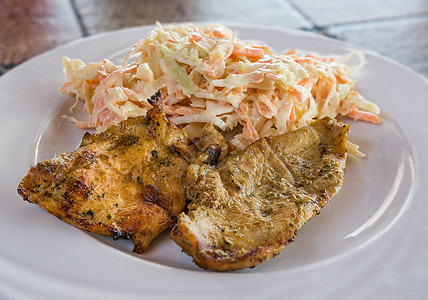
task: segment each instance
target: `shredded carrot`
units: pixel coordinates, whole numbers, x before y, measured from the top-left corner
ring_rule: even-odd
[[[291,109],[291,111],[289,117],[289,123],[292,123],[297,120],[296,119],[295,107],[294,104]]]
[[[189,42],[195,43],[193,42],[198,42],[204,38],[199,34],[197,33],[191,33],[189,36]]]
[[[294,94],[297,95],[301,95],[301,92],[295,88],[291,86],[287,86],[286,88],[288,93]]]
[[[66,82],[59,90],[64,93],[67,93],[67,88],[71,86],[72,84],[72,82]]]
[[[175,37],[171,36],[170,38],[169,36],[168,42],[177,43],[177,41]]]
[[[313,85],[312,81],[310,77],[306,77],[306,78],[301,79],[298,84],[304,87],[305,89],[310,90],[312,89]]]
[[[370,112],[363,111],[359,110],[357,106],[353,104],[352,105],[349,111],[345,114],[344,115],[348,117],[352,118],[356,120],[360,120],[369,122],[377,124],[380,124],[381,122],[380,118],[376,115]]]
[[[243,102],[242,103],[241,102],[236,110],[236,113],[237,117],[241,120],[247,120],[248,118],[248,104]]]
[[[238,56],[240,55],[251,58],[260,58],[264,57],[265,54],[263,49],[251,47],[240,48],[240,47],[236,45],[235,44],[232,53],[232,55]]]
[[[223,62],[222,58],[220,57],[216,57],[216,58],[212,60],[205,66],[204,70],[207,75],[212,78],[216,78],[217,76],[217,71]]]
[[[297,53],[298,52],[294,49],[292,49],[288,50],[288,51],[283,54],[285,55],[296,55]]]
[[[278,110],[278,107],[274,105],[274,103],[269,100],[265,95],[259,95],[259,96],[256,102],[256,106],[258,110],[261,115],[268,119],[270,119],[275,116]]]
[[[226,35],[226,34],[222,28],[218,27],[216,27],[213,31],[213,35],[216,37],[221,39],[225,37]]]
[[[260,138],[260,137],[257,131],[252,124],[251,120],[252,119],[248,118],[244,125],[243,134],[244,136],[252,142]]]

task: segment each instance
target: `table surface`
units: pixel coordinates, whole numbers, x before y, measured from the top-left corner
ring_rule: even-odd
[[[199,22],[203,21],[230,22],[284,28],[290,28],[313,32],[345,41],[388,57],[410,68],[428,78],[428,0],[338,0],[265,0],[261,1],[251,0],[242,1],[238,0],[123,0],[119,1],[111,0],[0,0],[0,75],[38,54],[71,41],[98,33],[129,27],[154,23],[156,21],[165,22]]]

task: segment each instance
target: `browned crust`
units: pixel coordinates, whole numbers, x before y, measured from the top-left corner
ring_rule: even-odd
[[[242,255],[230,257],[227,259],[221,258],[217,256],[208,254],[205,250],[211,248],[211,246],[200,242],[196,236],[189,231],[187,227],[181,226],[180,221],[172,228],[172,238],[182,249],[185,253],[192,257],[195,264],[204,269],[223,272],[226,271],[231,271],[254,267],[276,256],[290,243],[294,240],[294,236],[286,240],[280,240],[272,243],[257,247],[257,248]]]
[[[132,237],[134,242],[134,252],[141,253],[158,234],[174,224],[176,216],[185,209],[185,191],[183,185],[185,171],[195,150],[184,132],[169,122],[161,109],[160,92],[148,100],[154,106],[145,117],[130,118],[116,125],[111,126],[104,132],[97,134],[85,134],[78,149],[69,154],[64,153],[60,157],[42,162],[32,167],[16,189],[25,201],[37,204],[51,214],[64,221],[81,229],[100,234],[113,236],[115,239]]]
[[[273,240],[263,244],[263,243],[245,252],[241,252],[233,248],[222,248],[221,243],[217,243],[219,236],[211,237],[209,232],[203,232],[194,219],[192,210],[200,208],[193,205],[188,214],[183,213],[179,215],[178,220],[171,233],[171,238],[181,247],[184,252],[192,257],[195,264],[202,268],[217,271],[230,271],[237,270],[249,267],[252,268],[269,259],[276,256],[290,243],[294,240],[301,226],[319,212],[340,189],[342,185],[345,170],[346,150],[346,136],[349,126],[332,122],[324,121],[317,126],[325,126],[325,128],[332,136],[333,141],[331,145],[326,145],[327,148],[320,150],[321,155],[327,155],[335,158],[337,164],[332,175],[337,179],[336,185],[322,189],[317,192],[317,197],[312,199],[302,210],[296,210],[295,216],[283,232]],[[207,190],[201,189],[197,189],[191,193],[197,200],[200,194],[209,193],[206,197],[213,201],[216,194],[211,185]],[[226,173],[220,176],[216,171],[209,171],[212,178],[218,178],[222,177],[221,181],[214,181],[219,185],[221,190],[223,184],[233,184]],[[194,178],[196,184],[203,179],[192,176],[188,178]],[[188,168],[188,174],[191,174],[194,169],[193,165]],[[200,204],[203,208],[207,203],[201,200]],[[207,218],[203,223],[211,221]],[[272,143],[268,138],[268,144]],[[213,219],[212,222],[218,221]],[[206,217],[198,215],[202,218]]]
[[[178,220],[172,229],[171,237],[182,249],[186,254],[191,256],[195,264],[204,269],[216,271],[232,271],[254,267],[274,257],[278,256],[283,249],[289,244],[294,241],[297,236],[298,231],[301,226],[296,224],[295,228],[291,228],[273,243],[265,244],[258,247],[241,255],[234,256],[232,255],[227,258],[221,257],[207,253],[206,250],[210,249],[214,250],[211,245],[204,243],[183,223],[183,219],[179,216]],[[314,202],[311,209],[307,209],[301,217],[302,224],[306,222],[320,211],[336,193],[336,190],[331,189],[325,191],[315,204]]]

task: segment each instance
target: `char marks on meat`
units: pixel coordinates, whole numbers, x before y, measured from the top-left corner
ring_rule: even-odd
[[[79,228],[104,235],[111,235],[116,239],[120,237],[133,237],[134,252],[140,253],[144,251],[152,240],[164,230],[175,223],[177,215],[185,209],[186,197],[184,185],[186,171],[189,165],[195,158],[195,146],[181,129],[169,123],[160,107],[160,92],[149,100],[155,107],[144,117],[130,118],[116,125],[111,126],[104,132],[97,134],[86,133],[79,148],[70,154],[66,153],[56,158],[42,162],[31,168],[18,187],[18,192],[25,200],[38,205],[56,217]]]

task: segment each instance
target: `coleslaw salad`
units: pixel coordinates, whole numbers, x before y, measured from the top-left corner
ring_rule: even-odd
[[[184,130],[192,137],[199,135],[204,124],[210,122],[224,132],[232,131],[236,132],[230,142],[239,150],[260,138],[284,133],[310,124],[313,120],[327,116],[335,118],[339,115],[374,123],[381,123],[378,106],[367,100],[354,89],[355,81],[350,77],[364,65],[365,59],[363,53],[355,52],[339,57],[323,57],[316,54],[305,54],[293,49],[281,54],[274,53],[269,47],[261,43],[240,41],[234,32],[219,24],[211,24],[200,26],[189,24],[174,26],[163,26],[158,22],[156,29],[134,45],[120,66],[108,60],[86,64],[78,59],[63,58],[62,63],[68,81],[60,89],[64,94],[76,96],[77,101],[83,100],[90,119],[84,121],[66,117],[80,128],[102,130],[112,123],[117,123],[129,117],[144,115],[151,107],[147,99],[157,91],[161,90],[163,110],[172,123],[183,126]],[[358,153],[357,146],[350,144],[350,150]],[[349,62],[359,60],[355,66]]]

